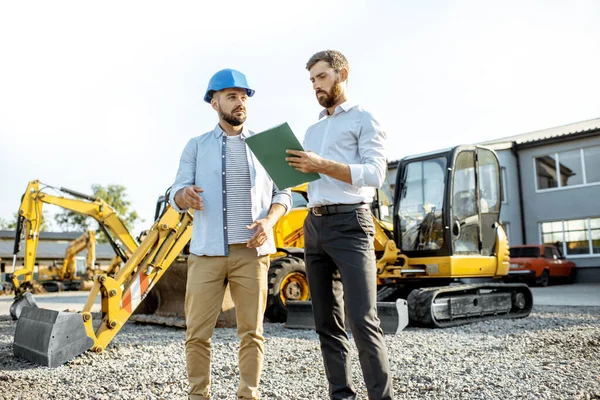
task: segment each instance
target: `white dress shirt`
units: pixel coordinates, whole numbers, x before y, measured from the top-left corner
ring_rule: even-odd
[[[333,115],[328,115],[326,109],[321,112],[319,121],[308,128],[302,145],[306,151],[312,151],[324,158],[346,164],[350,166],[352,185],[322,174],[320,179],[309,183],[308,188],[309,207],[333,204],[339,204],[372,203],[376,188],[380,187],[384,182],[386,170],[386,156],[385,152],[386,134],[372,114],[355,104],[347,101],[336,107]]]

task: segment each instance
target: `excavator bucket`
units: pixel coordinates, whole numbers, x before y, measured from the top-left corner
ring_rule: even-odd
[[[409,323],[409,314],[407,301],[403,299],[398,299],[394,302],[378,302],[377,305],[378,318],[380,319],[380,325],[384,333],[397,334],[401,332]]]
[[[22,296],[18,297],[13,303],[10,308],[10,314],[13,320],[18,320],[21,314],[24,307],[33,307],[37,308],[38,307],[34,299],[33,295],[29,292],[25,292]]]
[[[409,320],[408,315],[408,308],[406,300],[399,299],[394,302],[377,302],[377,309],[378,317],[380,320],[380,326],[385,334],[396,334],[403,330],[408,324]],[[287,318],[285,327],[295,329],[313,329],[315,328],[311,301],[295,301],[287,300]],[[346,319],[345,326],[349,329],[350,325]]]
[[[78,313],[57,311],[30,307],[24,307],[17,323],[13,346],[13,352],[15,356],[23,358],[35,363],[50,367],[56,367],[83,353],[92,347],[94,343],[93,339],[88,336],[84,327],[82,315]]]
[[[312,301],[297,301],[289,300],[286,302],[287,310],[287,318],[285,324],[285,328],[298,329],[314,329],[315,327],[312,306]]]

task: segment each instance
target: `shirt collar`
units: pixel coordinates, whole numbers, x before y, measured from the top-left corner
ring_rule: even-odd
[[[221,127],[219,123],[217,123],[215,128],[213,131],[215,137],[219,138],[226,134]],[[246,139],[249,135],[249,132],[245,124],[240,135],[242,139]]]
[[[333,114],[332,115],[328,115],[327,113],[327,109],[323,109],[319,115],[319,119],[321,119],[325,117],[332,117],[337,115],[343,112],[347,112],[351,109],[357,105],[351,101],[350,100],[346,100],[345,102],[341,104],[336,107]]]

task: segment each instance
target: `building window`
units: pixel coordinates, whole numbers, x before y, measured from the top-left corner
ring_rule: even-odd
[[[508,202],[507,184],[506,169],[505,167],[501,167],[501,181],[502,179],[501,186],[501,194],[502,204],[507,204]]]
[[[560,173],[560,187],[579,185],[584,184],[583,176],[582,157],[582,153],[580,149],[558,153],[558,157],[557,162]]]
[[[542,243],[547,244],[551,244],[556,245],[562,249],[564,240],[563,235],[563,221],[556,221],[554,222],[546,222],[541,224],[542,238]]]
[[[565,231],[566,253],[568,255],[575,255],[590,254],[590,249],[588,231],[587,220],[583,219],[584,220],[575,220],[565,221],[564,226]]]
[[[535,163],[537,179],[537,189],[540,190],[558,187],[556,169],[556,161],[554,157],[549,155],[549,156],[535,158]]]
[[[541,190],[578,186],[589,184],[600,183],[600,146],[585,148],[555,153],[535,158],[536,189]]]
[[[592,251],[593,254],[600,254],[600,218],[591,218],[589,223],[590,227],[590,232]]]
[[[588,218],[581,219],[562,221],[544,222],[540,224],[541,234],[541,240],[543,244],[557,245],[563,252],[563,254],[572,256],[583,255],[600,254],[600,218]]]
[[[596,147],[585,148],[584,153],[585,175],[587,183],[596,183],[600,182],[600,146],[594,146]]]

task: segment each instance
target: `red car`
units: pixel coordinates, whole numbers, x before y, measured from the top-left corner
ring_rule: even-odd
[[[573,284],[576,274],[576,264],[565,259],[555,245],[522,245],[522,246],[510,246],[510,262],[509,277],[516,277],[525,279],[527,282],[541,286],[547,286],[550,280],[561,279]]]

